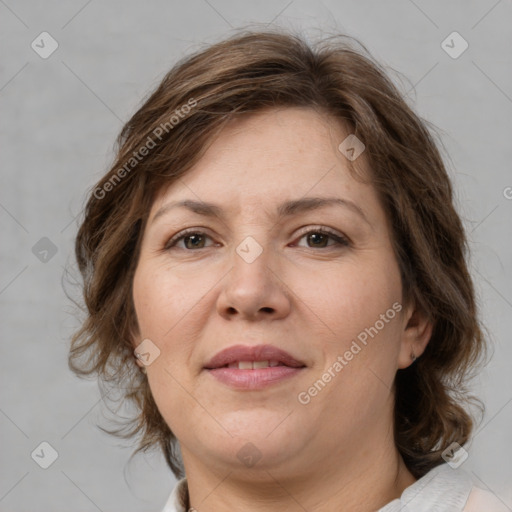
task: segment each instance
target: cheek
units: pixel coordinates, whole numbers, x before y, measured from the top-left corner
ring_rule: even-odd
[[[316,337],[323,354],[322,366],[317,369],[320,379],[323,371],[336,375],[329,387],[348,394],[341,398],[349,403],[354,399],[364,398],[371,401],[373,394],[377,400],[382,400],[381,391],[387,394],[392,385],[396,371],[401,339],[401,281],[398,267],[394,259],[390,257],[381,259],[371,264],[359,265],[354,262],[349,271],[334,273],[323,281],[323,289],[310,287],[307,302],[320,319],[319,326],[325,325],[328,335]],[[340,394],[335,398],[340,401]],[[338,361],[336,368],[332,366]]]
[[[200,275],[197,271],[194,275],[181,273],[178,267],[169,268],[164,265],[143,265],[137,268],[133,283],[133,297],[140,335],[140,340],[148,338],[159,348],[159,357],[148,368],[148,378],[157,399],[159,386],[168,389],[176,389],[173,378],[190,388],[193,370],[191,370],[191,357],[198,342],[204,332],[208,327],[207,323],[209,316],[207,295],[215,282],[212,276]]]
[[[311,279],[297,278],[297,285],[294,290],[307,307],[317,316],[319,326],[324,325],[334,339],[347,341],[378,322],[379,331],[382,323],[380,315],[385,315],[386,331],[390,320],[396,317],[397,311],[392,307],[395,302],[401,303],[401,284],[398,269],[388,266],[385,270],[385,265],[358,265],[354,264],[337,272],[332,272],[321,278],[317,276]],[[386,312],[391,309],[387,317]]]
[[[178,418],[187,417],[193,412],[193,405],[189,395],[193,390],[186,368],[193,345],[194,336],[186,329],[193,326],[194,330],[198,330],[198,324],[188,321],[201,295],[194,293],[195,287],[191,285],[190,277],[187,278],[188,284],[185,288],[175,269],[168,269],[141,265],[136,270],[133,282],[133,299],[139,328],[140,340],[148,338],[158,347],[159,354],[147,368],[147,376],[152,395],[161,414],[174,433],[183,436]]]
[[[323,361],[302,389],[301,403],[308,402],[303,411],[309,418],[321,418],[326,437],[338,440],[340,432],[353,433],[364,430],[382,419],[392,407],[393,387],[400,344],[400,293],[393,283],[373,280],[366,282],[353,276],[337,283],[345,287],[336,287],[332,284],[328,301],[324,302],[321,313],[329,324],[330,336],[316,337],[323,353]]]
[[[181,320],[185,318],[187,314],[193,314],[193,309],[200,301],[205,292],[199,283],[189,276],[185,278],[181,277],[177,268],[168,269],[158,266],[152,268],[143,265],[138,267],[134,277],[133,288],[133,300],[141,335],[158,340],[162,343],[167,339],[176,328]]]

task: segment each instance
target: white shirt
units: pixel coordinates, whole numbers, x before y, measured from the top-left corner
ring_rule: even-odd
[[[461,469],[452,469],[447,463],[436,467],[403,491],[402,495],[375,512],[512,512],[510,508],[495,495],[474,486],[470,476]],[[186,494],[186,479],[184,478],[177,483],[170,496],[162,512],[187,512],[178,496]]]

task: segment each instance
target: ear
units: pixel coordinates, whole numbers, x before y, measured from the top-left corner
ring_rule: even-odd
[[[136,363],[141,369],[145,369],[145,366],[136,355],[134,351],[135,364]]]
[[[135,326],[130,329],[130,337],[132,348],[134,358],[136,363],[139,367],[144,369],[145,365],[140,360],[137,356],[137,352],[136,349],[137,347],[140,343],[140,334],[138,328],[138,326]]]
[[[403,319],[403,326],[401,336],[401,344],[397,364],[398,369],[406,368],[413,364],[415,359],[419,358],[424,352],[431,337],[433,329],[433,323],[425,312],[417,306],[416,302],[412,301],[409,307],[405,308]]]

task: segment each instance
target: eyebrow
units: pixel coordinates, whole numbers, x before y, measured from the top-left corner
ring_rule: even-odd
[[[277,218],[286,218],[297,214],[315,210],[329,206],[340,206],[348,209],[357,214],[368,224],[372,226],[363,210],[357,205],[349,200],[336,197],[308,197],[299,199],[286,201],[277,207]],[[165,204],[156,212],[151,221],[152,224],[159,218],[166,214],[171,210],[175,208],[185,208],[199,215],[207,217],[215,217],[222,220],[224,217],[224,210],[219,206],[208,202],[186,199],[179,201],[172,201]]]

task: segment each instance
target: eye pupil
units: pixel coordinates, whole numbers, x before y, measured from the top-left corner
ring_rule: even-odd
[[[309,235],[308,238],[309,241],[313,241],[313,245],[319,246],[317,245],[320,245],[318,244],[315,244],[315,241],[319,241],[318,239],[320,238],[320,242],[325,241],[327,240],[327,236],[325,234],[319,233],[313,233]],[[321,246],[325,246],[324,244],[320,244],[321,245]],[[323,237],[323,241],[322,239]]]
[[[185,246],[186,244],[187,248],[190,248],[188,243],[187,245],[187,241],[194,240],[198,241],[197,240],[202,238],[202,235],[194,234],[186,237],[185,238]],[[197,244],[193,242],[192,247],[198,247],[198,244]],[[203,241],[204,243],[204,240]]]

